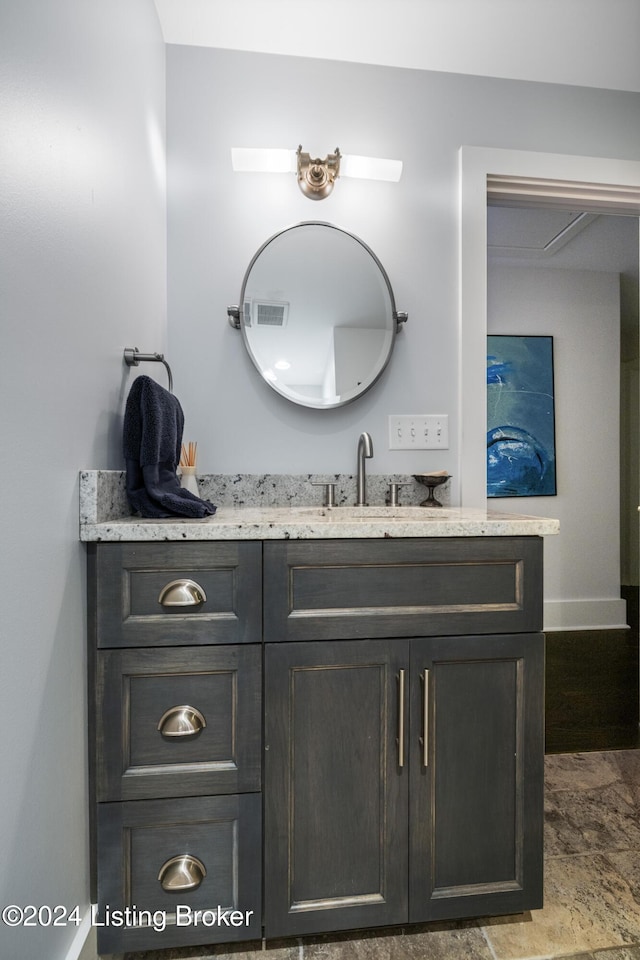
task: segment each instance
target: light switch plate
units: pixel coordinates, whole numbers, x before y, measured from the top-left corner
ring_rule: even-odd
[[[448,449],[449,445],[448,428],[448,415],[444,414],[437,415],[389,415],[389,449],[394,450],[418,449],[422,450],[435,449]]]

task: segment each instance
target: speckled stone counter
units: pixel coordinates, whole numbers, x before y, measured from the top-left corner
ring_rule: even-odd
[[[417,505],[425,496],[425,489],[408,477],[370,475],[367,482],[370,507],[353,507],[355,479],[346,475],[280,476],[205,476],[198,479],[202,496],[218,506],[215,516],[202,519],[146,519],[132,516],[126,497],[124,473],[119,471],[80,471],[80,538],[84,541],[149,541],[389,538],[507,536],[543,536],[558,533],[559,522],[553,519],[447,506],[445,484],[442,508],[424,508]],[[384,504],[390,481],[410,481],[408,486],[401,488],[402,507],[389,507]],[[336,482],[336,508],[322,507],[323,489],[311,483]]]

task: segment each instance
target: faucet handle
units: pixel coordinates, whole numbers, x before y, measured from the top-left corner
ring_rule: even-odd
[[[398,499],[398,491],[401,486],[410,486],[412,485],[411,481],[391,481],[389,485],[389,505],[393,507],[399,506]]]
[[[335,482],[317,481],[311,481],[311,485],[323,486],[325,489],[323,506],[330,507],[335,507],[335,488],[336,484]]]

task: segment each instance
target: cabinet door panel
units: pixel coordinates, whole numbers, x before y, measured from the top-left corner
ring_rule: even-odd
[[[265,639],[269,642],[371,638],[486,634],[540,630],[542,623],[542,539],[535,537],[434,538],[327,541],[273,541],[264,544]]]
[[[98,804],[98,854],[101,864],[98,886],[98,949],[101,954],[132,950],[154,950],[160,947],[258,938],[261,934],[261,872],[260,868],[261,816],[259,793],[236,796],[205,797]],[[172,860],[181,857],[196,858],[198,869],[191,884],[179,873],[171,890],[161,881]]]
[[[397,731],[399,720],[398,670],[407,666],[407,644],[392,645],[374,641],[361,642],[278,644],[267,647],[265,661],[266,730],[265,735],[265,874],[269,879],[265,893],[266,937],[273,937],[403,922],[406,918],[407,838],[406,814],[408,771],[398,766]]]
[[[412,785],[410,797],[411,845],[411,896],[410,917],[412,921],[519,911],[541,906],[541,875],[543,730],[542,717],[543,675],[543,635],[416,640],[412,648],[412,742],[416,744],[412,757]],[[428,746],[427,765],[418,738],[423,735],[426,721]],[[425,722],[424,680],[427,669],[427,714]],[[416,678],[424,678],[420,688]]]
[[[244,644],[231,646],[185,647],[158,650],[138,649],[98,651],[97,662],[96,707],[99,731],[96,762],[98,800],[130,800],[228,793],[259,790],[261,775],[261,646]],[[179,714],[183,705],[198,711],[202,725],[193,735],[163,735],[162,719],[173,712]]]
[[[89,544],[90,575],[89,586],[92,607],[95,612],[90,625],[98,647],[143,647],[258,642],[261,638],[261,544],[249,542],[195,542],[109,543]],[[177,594],[170,587],[182,583],[190,587]]]

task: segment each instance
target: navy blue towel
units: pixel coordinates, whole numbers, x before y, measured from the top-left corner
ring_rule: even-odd
[[[168,518],[178,516],[200,518],[214,514],[217,508],[208,501],[201,499],[180,486],[177,473],[183,434],[184,415],[178,399],[148,376],[143,375],[136,378],[131,387],[125,409],[123,432],[123,450],[126,466],[126,493],[133,511],[149,518]]]

